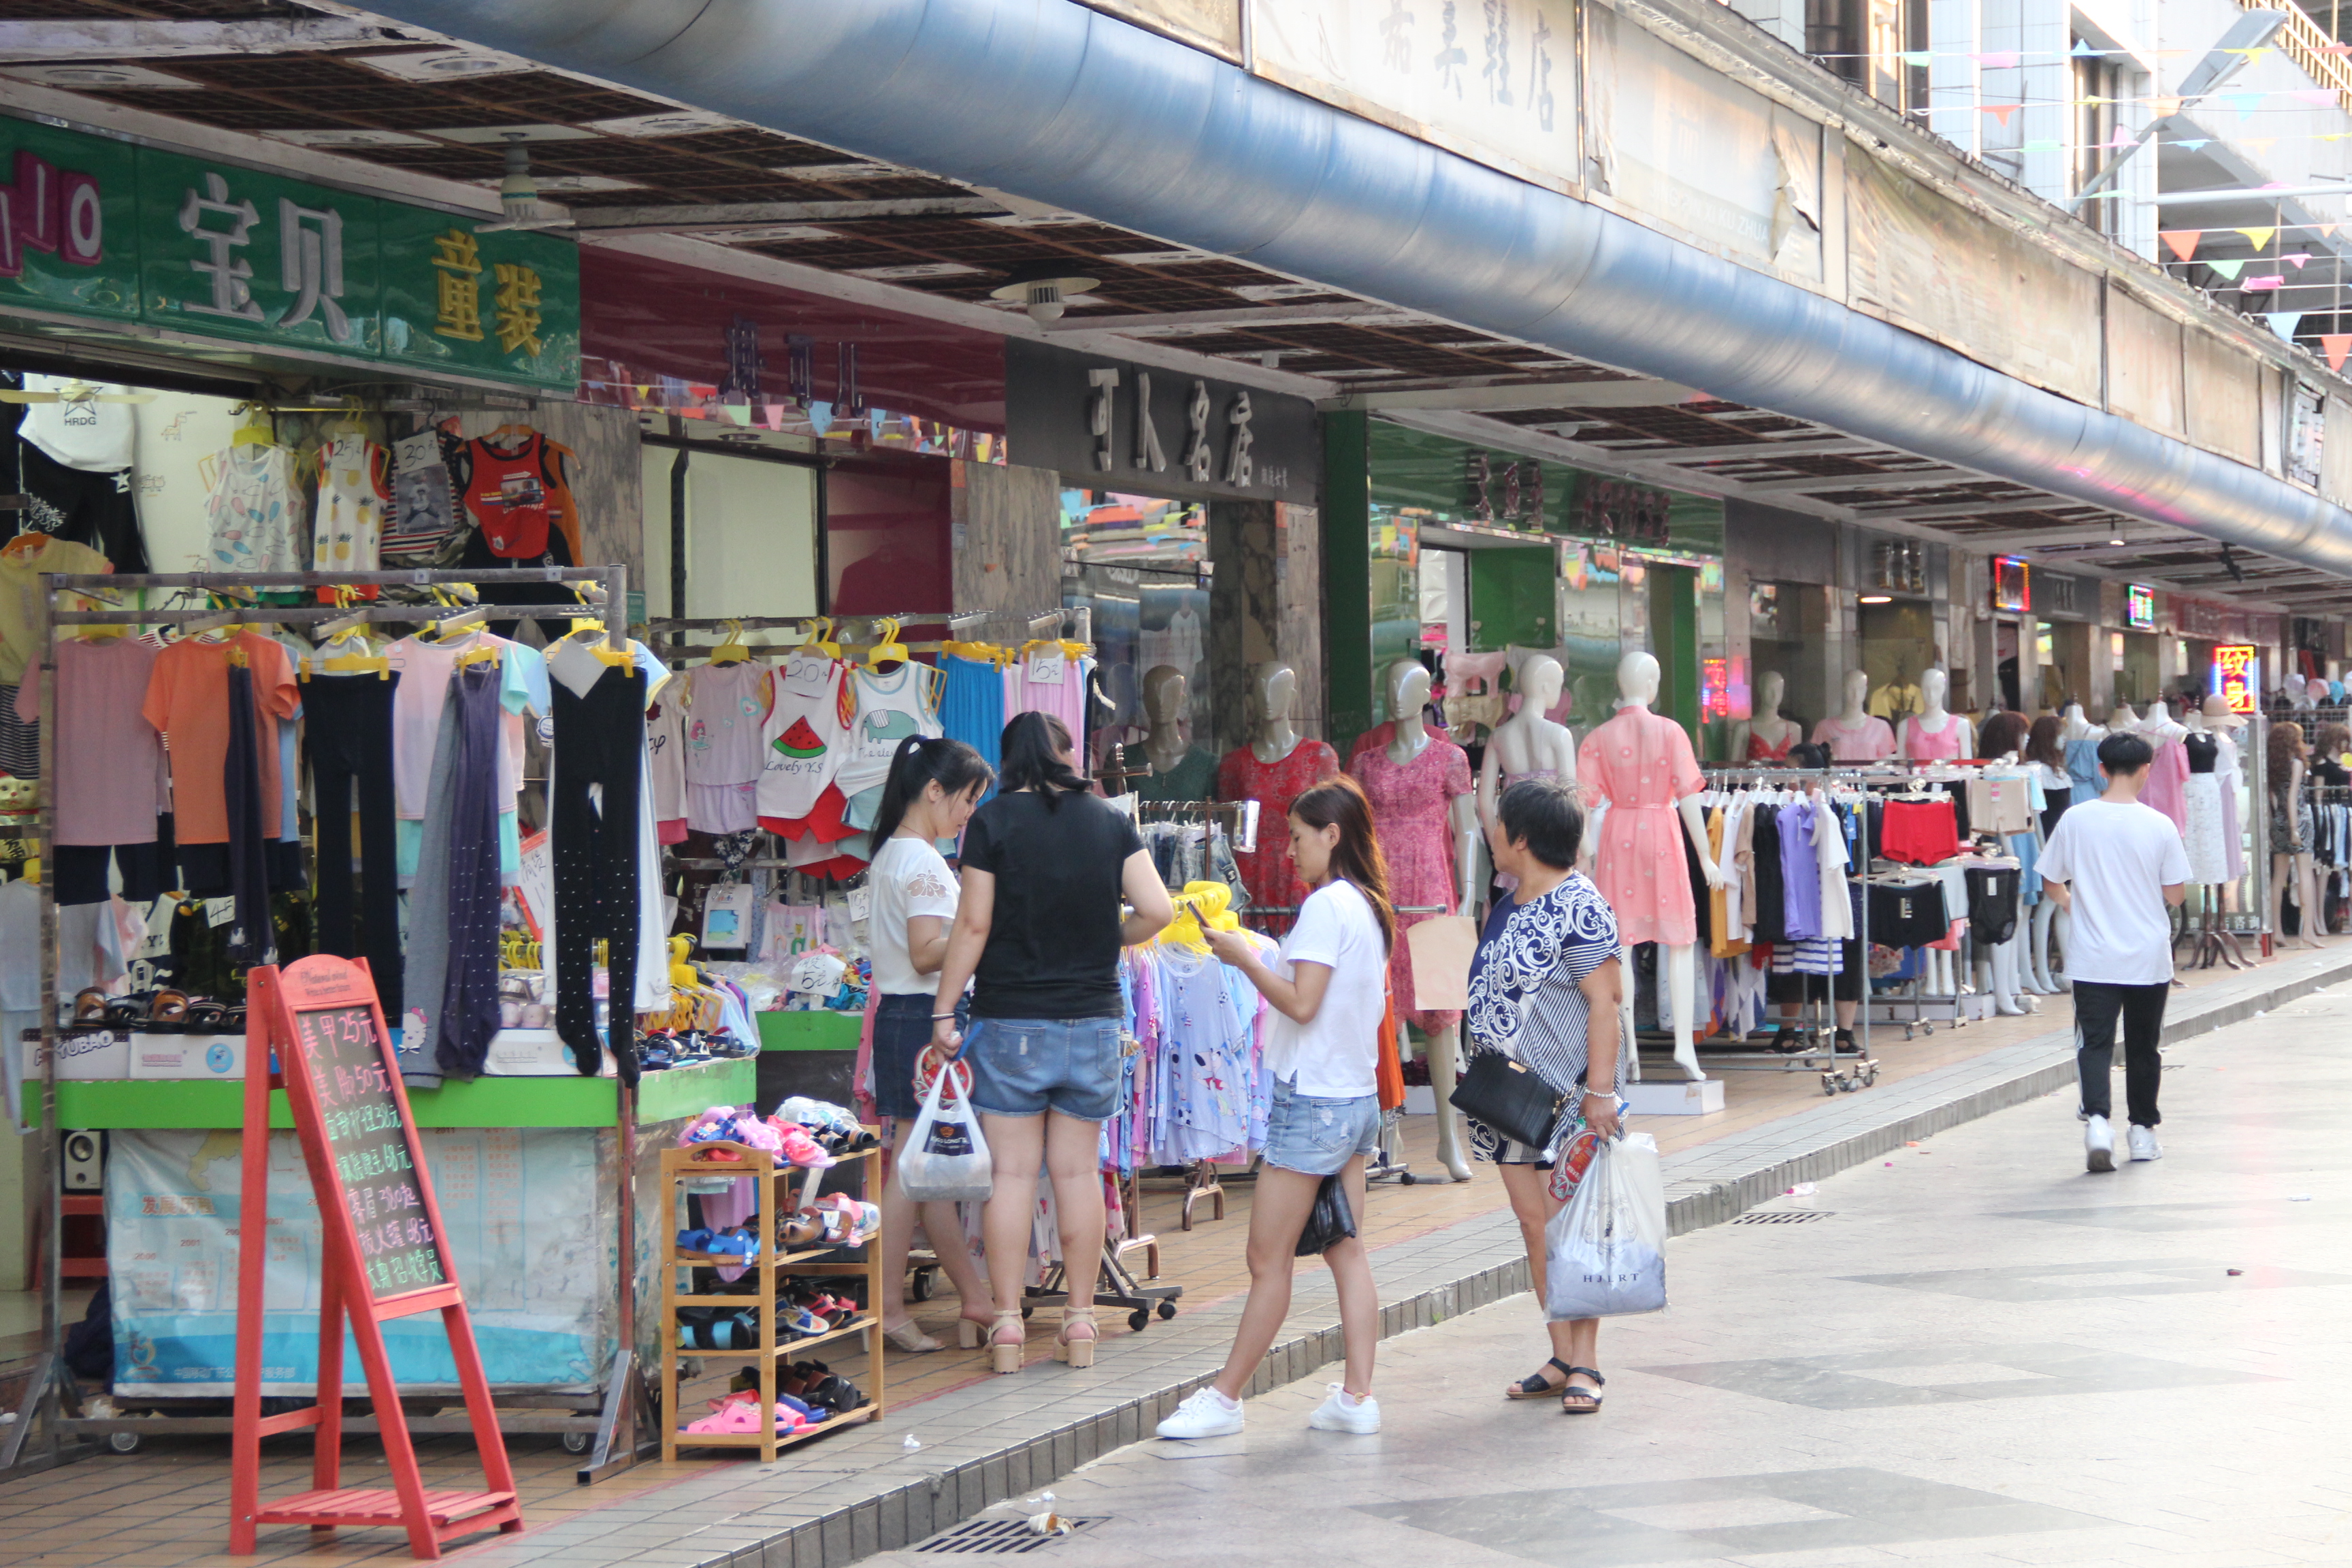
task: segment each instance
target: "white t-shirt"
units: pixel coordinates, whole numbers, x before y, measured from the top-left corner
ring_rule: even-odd
[[[1272,967],[1292,980],[1299,961],[1327,964],[1334,971],[1314,1018],[1302,1025],[1275,1011],[1268,1020],[1265,1066],[1276,1079],[1294,1079],[1297,1093],[1324,1098],[1356,1098],[1377,1093],[1378,1033],[1384,1014],[1387,961],[1378,921],[1363,893],[1345,881],[1334,881],[1308,895]]]
[[[62,466],[87,471],[119,472],[133,464],[134,405],[92,401],[37,403],[28,405],[18,433],[27,441]],[[29,374],[23,379],[26,390],[57,392],[75,384],[70,379]],[[110,383],[91,389],[101,394],[123,394],[128,388]]]
[[[2069,807],[2040,854],[2037,869],[2043,879],[2068,882],[2074,898],[2064,970],[2069,980],[2121,984],[2168,984],[2173,975],[2170,921],[2162,889],[2189,881],[2190,870],[2180,832],[2168,817],[2147,805],[2095,799]]]
[[[881,994],[929,994],[936,990],[937,977],[919,974],[913,968],[908,951],[908,921],[913,917],[929,915],[952,921],[959,905],[959,881],[935,846],[911,836],[893,835],[874,858],[868,877],[872,898],[867,937],[874,980]]]

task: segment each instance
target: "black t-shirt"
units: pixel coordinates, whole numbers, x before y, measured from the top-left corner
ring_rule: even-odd
[[[1118,1016],[1124,1010],[1118,973],[1122,876],[1126,859],[1144,847],[1134,824],[1097,795],[1061,795],[1052,807],[1034,790],[999,795],[977,810],[965,831],[961,864],[992,874],[995,880],[991,932],[976,971],[973,1017],[1059,1020]]]

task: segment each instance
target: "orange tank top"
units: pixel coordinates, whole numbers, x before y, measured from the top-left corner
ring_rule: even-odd
[[[548,554],[551,525],[562,532],[568,546],[578,536],[577,503],[544,437],[534,431],[518,449],[502,449],[484,437],[467,442],[470,470],[464,505],[492,554],[505,559],[537,560]]]

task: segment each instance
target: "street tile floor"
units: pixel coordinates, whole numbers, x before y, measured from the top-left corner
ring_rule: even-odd
[[[1244,1435],[1195,1445],[1140,1441],[991,1511],[998,1519],[1050,1510],[1092,1523],[1036,1554],[1059,1568],[1395,1562],[1467,1567],[1738,1564],[1742,1568],[2015,1568],[2015,1564],[2203,1568],[2352,1562],[2352,985],[2342,985],[2167,1049],[2163,1160],[2085,1174],[2074,1091],[2064,1088],[1857,1165],[1762,1212],[1819,1214],[1809,1223],[1719,1225],[1669,1243],[1669,1310],[1603,1325],[1600,1360],[1612,1377],[1601,1415],[1564,1419],[1551,1404],[1505,1404],[1499,1389],[1542,1360],[1535,1304],[1522,1294],[1384,1343],[1376,1383],[1385,1429],[1372,1437],[1307,1431],[1321,1378],[1252,1399]],[[940,1560],[919,1545],[877,1560],[908,1568]]]
[[[773,1468],[730,1458],[646,1466],[589,1489],[571,1485],[572,1460],[547,1438],[512,1441],[530,1531],[458,1548],[482,1568],[518,1568],[543,1558],[580,1568],[641,1563],[655,1568],[827,1568],[919,1539],[1131,1439],[1220,1361],[1246,1279],[1239,1257],[1250,1201],[1246,1184],[1232,1188],[1226,1218],[1179,1231],[1173,1193],[1146,1200],[1168,1275],[1187,1284],[1181,1316],[1138,1336],[1114,1325],[1092,1373],[1051,1365],[1049,1313],[1031,1342],[1033,1369],[1021,1379],[989,1378],[976,1354],[892,1359],[889,1418],[795,1450]],[[1913,1121],[1946,1126],[2017,1099],[2017,1085],[2063,1058],[2067,1005],[2058,997],[2037,1015],[1880,1044],[1885,1065],[1877,1089],[1825,1100],[1810,1073],[1729,1075],[1730,1110],[1717,1117],[1643,1119],[1666,1151],[1670,1198],[1691,1227],[1716,1223],[1780,1184],[1843,1168]],[[224,1568],[226,1453],[211,1441],[155,1439],[130,1458],[106,1457],[0,1486],[0,1559],[52,1568]],[[2202,1190],[2124,1215],[2063,1185],[2011,1194],[2002,1213],[2047,1215],[2084,1249],[2036,1272],[1928,1268],[1904,1255],[1856,1257],[1841,1267],[1865,1291],[1905,1302],[1916,1326],[1942,1321],[1941,1298],[2037,1301],[2137,1280],[2149,1294],[2199,1289],[2197,1269],[2229,1230],[2255,1223]],[[1473,1183],[1378,1188],[1368,1220],[1390,1334],[1446,1318],[1517,1288],[1518,1242],[1490,1171]],[[2296,1015],[2280,1000],[2352,972],[2352,944],[2231,973],[2197,973],[2175,996],[2171,1016],[2183,1035],[2265,1007],[2275,1020]],[[1781,1368],[1776,1375],[1892,1393],[2051,1376],[1976,1357],[1935,1356],[1912,1363]],[[1786,1362],[1859,1353],[1841,1322],[1828,1321],[1799,1343],[1696,1347],[1655,1358],[1695,1375],[1649,1378],[1652,1386],[1703,1393],[1725,1360]],[[1320,1269],[1305,1274],[1265,1387],[1303,1378],[1337,1352],[1336,1315]],[[400,1555],[398,1537],[373,1531],[324,1541],[288,1529],[263,1533],[262,1556],[290,1567]],[[2314,1268],[2252,1267],[2229,1287],[2294,1295],[2352,1262],[2321,1256]],[[422,1443],[430,1484],[461,1484],[473,1473],[470,1444],[437,1437]],[[2322,1135],[2335,1121],[2325,1101],[2300,1100],[2265,1108],[2263,1126]],[[303,1485],[309,1445],[289,1438],[266,1449],[266,1494]],[[1730,1226],[1742,1246],[1845,1226],[1844,1215],[1805,1225]],[[2122,1250],[2088,1282],[2052,1283],[2098,1247],[2104,1226]],[[1407,1153],[1425,1175],[1434,1173],[1429,1119],[1408,1119]],[[917,1308],[933,1333],[951,1334],[952,1298]],[[375,1445],[361,1439],[347,1447],[352,1479],[364,1485]],[[2002,1343],[2012,1357],[2052,1336],[2012,1333]],[[2076,1365],[2064,1377],[2115,1380],[2123,1372]],[[2185,1231],[2183,1257],[2159,1256],[2170,1231]],[[833,1364],[856,1379],[863,1358],[840,1354]],[[1286,1392],[1313,1405],[1320,1378]],[[2148,1346],[2126,1342],[2105,1349],[2150,1358]],[[2154,1234],[2117,1226],[2167,1215]],[[1478,1471],[1432,1461],[1455,1479]]]

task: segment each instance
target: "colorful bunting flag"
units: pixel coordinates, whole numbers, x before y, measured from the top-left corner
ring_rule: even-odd
[[[1980,106],[1984,112],[1993,115],[2001,126],[2006,128],[2011,116],[2024,106],[2021,103],[2008,103],[2004,104],[1988,104]]]
[[[2150,100],[2151,110],[2158,119],[2169,118],[2180,112],[2183,101],[2179,96],[2158,96]]]
[[[2284,287],[2285,281],[2283,276],[2269,275],[2244,279],[2242,289],[2246,292],[2273,291]]]
[[[2165,143],[2165,145],[2178,147],[2185,151],[2194,152],[2210,143],[2210,139],[2197,138],[2184,140]]]
[[[2159,231],[2159,237],[2173,252],[2179,260],[2185,263],[2191,260],[2201,238],[2202,229],[2187,229],[2185,230]]]
[[[2013,68],[2019,66],[2021,57],[2020,51],[1990,51],[1971,54],[1969,58],[1986,69]]]
[[[2273,330],[2282,340],[2292,342],[2295,330],[2304,312],[2296,311],[2277,311],[2266,313],[2265,319]]]
[[[2267,245],[2277,231],[2275,226],[2242,227],[2235,230],[2245,237],[2252,247],[2259,249]]]
[[[1935,57],[1932,51],[1904,51],[1900,57],[1906,66],[1924,68],[1930,66]]]
[[[2270,149],[2277,143],[2278,138],[2242,138],[2240,145],[2261,153],[2267,153]]]
[[[2352,333],[2323,334],[2320,339],[2330,371],[2341,371],[2348,352],[2352,352]]]
[[[2241,123],[2244,122],[2260,105],[2266,95],[2261,92],[2233,92],[2221,95],[2235,112]]]
[[[2299,270],[2312,258],[2309,252],[2299,252],[2285,255],[2280,258],[2282,261],[2291,265]]]
[[[2207,263],[2210,268],[2229,281],[2236,281],[2247,263],[2243,258],[2212,260]]]
[[[2337,93],[2329,89],[2292,89],[2286,95],[2318,108],[2331,108],[2336,106],[2338,97]]]

